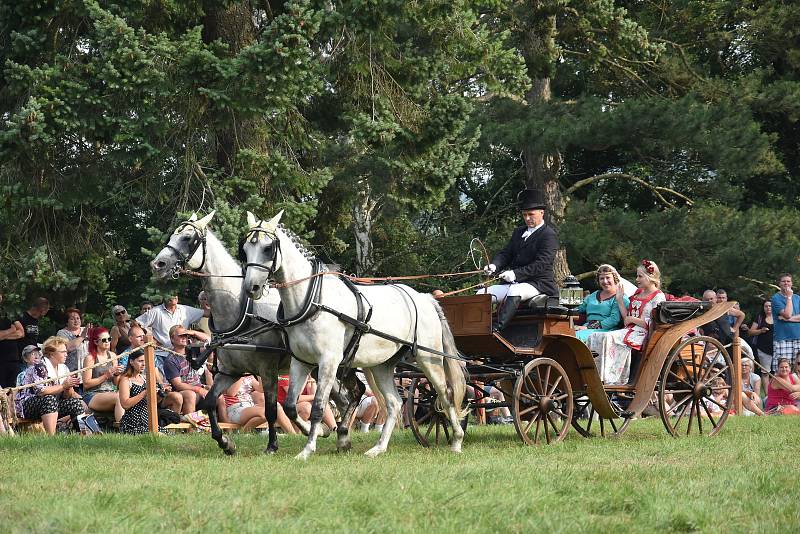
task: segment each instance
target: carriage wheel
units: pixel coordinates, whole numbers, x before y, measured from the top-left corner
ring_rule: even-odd
[[[408,398],[405,404],[407,418],[411,430],[419,444],[429,448],[432,444],[437,446],[452,443],[452,428],[447,414],[437,411],[436,406],[437,392],[427,379],[414,378],[408,391]],[[462,421],[462,429],[466,430],[467,415]]]
[[[573,418],[574,405],[571,385],[563,368],[554,360],[547,358],[537,358],[527,363],[516,382],[512,407],[515,427],[520,438],[527,444],[538,444],[543,441],[548,444],[560,441],[566,436]]]
[[[702,336],[690,338],[677,345],[671,352],[663,369],[659,386],[659,405],[662,420],[668,432],[675,436],[683,434],[690,435],[693,431],[700,434],[707,433],[712,437],[720,430],[726,421],[732,404],[733,364],[726,350],[718,340],[709,337]]]
[[[574,399],[574,411],[571,423],[573,427],[582,437],[593,437],[599,434],[601,437],[614,436],[619,436],[626,431],[630,423],[631,419],[615,418],[611,419],[599,418],[595,419],[596,412],[589,398],[585,395],[577,395]]]

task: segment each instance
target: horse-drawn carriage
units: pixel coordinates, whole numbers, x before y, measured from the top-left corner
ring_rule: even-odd
[[[734,303],[720,303],[708,309],[707,303],[681,303],[687,319],[670,323],[654,321],[646,345],[632,357],[641,365],[631,371],[630,383],[623,385],[603,384],[594,356],[586,345],[575,337],[576,312],[559,304],[559,298],[540,296],[519,312],[513,323],[501,333],[492,331],[492,303],[490,294],[442,298],[440,303],[448,319],[460,353],[470,360],[467,369],[474,396],[469,400],[471,408],[510,408],[517,433],[526,444],[551,443],[563,440],[571,426],[586,438],[598,430],[601,435],[619,435],[649,406],[655,405],[668,432],[674,435],[696,432],[714,435],[724,425],[733,403],[737,382],[735,368],[727,351],[716,338],[694,335],[696,328],[723,316]],[[398,371],[398,377],[411,381],[411,389],[406,402],[406,416],[417,439],[424,446],[450,439],[449,421],[435,410],[436,394],[411,367]],[[504,394],[506,402],[483,404],[481,398],[488,395],[485,385],[491,383]]]

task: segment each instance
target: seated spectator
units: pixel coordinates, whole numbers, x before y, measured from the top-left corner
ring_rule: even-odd
[[[172,386],[165,380],[163,372],[163,359],[156,353],[155,362],[156,376],[159,399],[158,408],[168,409],[179,414],[182,408],[183,398],[181,394],[172,390]],[[144,354],[140,348],[144,345],[146,336],[144,331],[139,325],[132,325],[128,334],[131,345],[128,350],[129,352],[120,358],[120,365],[124,368],[127,366],[128,354],[133,355]],[[142,372],[146,379],[146,367]]]
[[[758,393],[761,391],[761,379],[758,374],[752,372],[753,364],[751,358],[742,358],[741,362],[742,376],[742,403],[744,408],[751,413],[762,416],[765,415],[762,409],[762,400]]]
[[[800,415],[800,407],[798,407],[798,399],[800,399],[800,379],[797,374],[791,373],[790,360],[786,358],[779,358],[777,365],[777,373],[769,382],[768,389],[766,411],[771,414]]]
[[[762,310],[756,317],[749,329],[749,334],[755,346],[759,365],[757,372],[761,375],[762,381],[762,385],[766,385],[767,376],[771,368],[773,349],[773,329],[772,304],[770,300],[765,300],[762,305]]]
[[[631,301],[624,294],[620,282],[620,278],[615,268],[610,265],[604,264],[598,267],[596,274],[596,279],[600,289],[590,294],[578,308],[578,312],[586,315],[586,323],[575,327],[576,337],[586,343],[591,334],[597,332],[606,332],[619,327],[623,316]]]
[[[70,371],[75,371],[81,368],[86,351],[85,341],[87,341],[88,334],[92,327],[91,323],[82,329],[82,313],[76,308],[68,308],[66,311],[66,326],[57,332],[57,336],[62,337],[68,340],[67,344],[68,354],[66,364]]]
[[[630,299],[630,305],[623,316],[624,328],[607,332],[598,332],[591,335],[587,344],[592,351],[598,354],[597,363],[603,382],[607,384],[625,384],[635,377],[639,361],[632,362],[632,350],[641,351],[649,334],[652,310],[660,303],[667,299],[660,289],[661,283],[660,270],[654,262],[644,259],[637,268],[636,284],[638,288]]]
[[[143,354],[137,352],[129,358],[119,383],[119,393],[120,403],[125,412],[120,421],[120,432],[130,434],[144,434],[149,431],[148,422],[147,390],[145,377],[143,373],[145,365],[145,358]]]
[[[119,395],[117,387],[121,375],[125,368],[119,365],[116,354],[109,350],[112,335],[103,327],[95,327],[89,333],[89,352],[84,360],[84,367],[91,367],[98,363],[103,365],[84,370],[82,374],[83,382],[83,400],[93,412],[114,412],[115,421],[119,421],[123,414],[123,409],[119,403]]]
[[[22,352],[22,356],[23,364],[25,367],[18,375],[16,379],[16,386],[22,385],[25,373],[31,367],[41,363],[42,357],[40,348],[36,345],[27,345]]]
[[[208,380],[206,385],[201,382],[200,373],[192,368],[186,358],[186,351],[190,338],[206,342],[210,339],[203,332],[187,329],[181,325],[175,325],[169,331],[170,340],[174,353],[168,355],[164,362],[164,376],[171,385],[173,390],[181,394],[183,398],[181,413],[186,414],[194,412],[198,401],[205,397],[212,384],[212,380]]]
[[[253,392],[258,391],[263,392],[262,386],[258,380],[250,374],[242,377],[235,382],[223,393],[223,397],[225,404],[227,420],[232,423],[239,424],[246,430],[251,430],[266,422],[265,411],[264,405],[257,405],[253,397]]]
[[[297,413],[300,418],[306,421],[309,421],[314,398],[316,391],[316,381],[309,375],[306,380],[304,387],[299,396],[296,405]],[[288,376],[280,375],[278,383],[278,402],[282,405],[285,403],[290,381]],[[330,429],[336,429],[336,421],[330,406],[325,407],[323,414],[323,423]]]
[[[704,405],[713,417],[718,417],[723,415],[729,394],[729,388],[725,388],[726,384],[724,380],[720,377],[718,377],[711,382],[713,392],[710,398],[704,398]],[[707,415],[704,412],[703,415]]]
[[[381,413],[380,403],[371,388],[363,373],[359,371],[356,376],[361,380],[365,387],[365,391],[360,400],[355,415],[355,421],[359,426],[361,432],[368,432],[372,424],[376,431],[382,431],[385,420],[385,413]]]
[[[118,354],[124,351],[130,346],[129,335],[129,331],[131,326],[130,321],[130,317],[125,307],[116,304],[112,309],[114,317],[115,323],[111,330],[111,343],[110,350]]]
[[[498,388],[491,385],[486,385],[484,389],[488,391],[489,395],[487,400],[485,409],[487,410],[487,424],[494,425],[508,425],[513,424],[513,418],[508,407],[491,408],[492,402],[505,402],[506,400],[503,393]]]
[[[75,375],[68,376],[69,370],[65,364],[67,356],[67,340],[53,335],[44,342],[44,358],[42,363],[30,367],[26,370],[22,380],[22,385],[32,384],[49,378],[53,385],[39,384],[17,392],[15,402],[16,413],[19,418],[34,420],[40,419],[48,435],[55,435],[58,418],[70,416],[74,431],[79,432],[77,417],[84,413],[84,403],[74,389],[80,385],[80,379]]]

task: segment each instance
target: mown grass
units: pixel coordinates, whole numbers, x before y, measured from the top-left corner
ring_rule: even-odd
[[[496,532],[564,531],[575,532],[675,532],[704,531],[796,532],[800,508],[797,459],[800,418],[731,418],[718,437],[669,438],[657,420],[636,421],[621,439],[582,439],[573,431],[565,442],[554,446],[524,447],[511,427],[469,428],[463,455],[419,447],[409,432],[396,432],[387,454],[371,461],[361,454],[371,446],[377,434],[355,435],[353,453],[336,454],[333,438],[320,440],[319,454],[304,464],[293,459],[305,438],[281,435],[279,454],[269,457],[261,454],[266,439],[255,435],[235,435],[239,454],[225,458],[208,435],[59,437],[27,436],[0,439],[0,511],[4,532],[146,532],[184,530],[231,532],[278,531],[282,533],[327,530],[370,532]]]

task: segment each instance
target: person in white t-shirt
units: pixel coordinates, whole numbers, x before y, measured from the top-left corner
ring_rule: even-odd
[[[209,317],[210,308],[201,309],[179,304],[177,295],[172,295],[167,298],[163,304],[154,307],[145,313],[136,318],[136,323],[146,329],[151,329],[156,342],[163,347],[172,348],[172,343],[169,334],[170,329],[174,326],[179,325],[187,328],[204,317]]]

